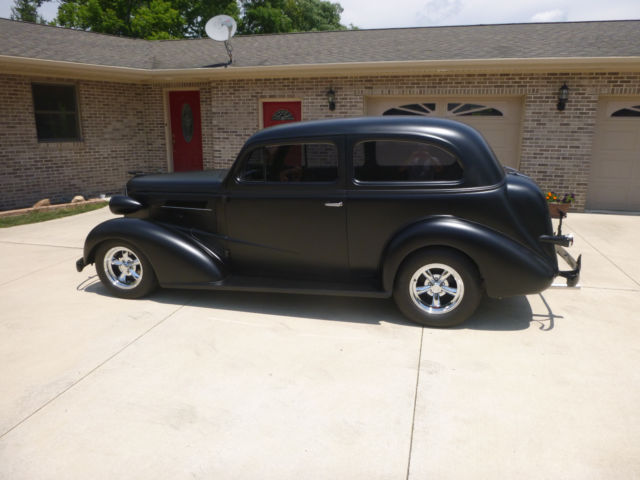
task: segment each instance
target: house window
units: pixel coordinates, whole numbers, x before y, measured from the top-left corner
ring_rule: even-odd
[[[353,149],[354,178],[358,181],[374,182],[449,182],[463,179],[463,170],[456,156],[443,148],[429,143],[409,141],[389,140],[359,142]]]
[[[80,141],[76,87],[71,85],[39,84],[33,83],[32,88],[37,135],[39,141]]]

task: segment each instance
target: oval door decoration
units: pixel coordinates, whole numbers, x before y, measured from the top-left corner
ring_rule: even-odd
[[[189,104],[184,103],[182,107],[181,116],[181,120],[182,132],[184,140],[188,143],[192,140],[194,131],[194,124],[193,113],[191,108]]]

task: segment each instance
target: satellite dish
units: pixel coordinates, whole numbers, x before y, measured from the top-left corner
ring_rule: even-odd
[[[236,32],[237,28],[236,21],[231,17],[227,15],[217,15],[208,20],[205,26],[205,32],[210,38],[216,41],[223,41],[227,52],[229,56],[229,62],[224,64],[217,64],[209,67],[223,66],[226,67],[232,64],[233,60],[232,53],[232,48],[230,44],[230,40]]]
[[[237,23],[233,18],[227,15],[218,15],[208,20],[205,26],[205,33],[213,40],[226,42],[235,35],[237,28]]]

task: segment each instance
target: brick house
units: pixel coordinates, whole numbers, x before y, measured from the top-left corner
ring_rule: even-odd
[[[230,165],[247,137],[264,126],[283,121],[371,115],[415,114],[445,116],[469,123],[483,132],[502,163],[532,176],[544,189],[577,194],[576,209],[640,211],[640,21],[624,21],[436,27],[243,36],[233,38],[233,64],[225,68],[228,57],[223,45],[209,39],[161,41],[131,39],[0,19],[0,209],[30,205],[44,196],[57,200],[74,195],[120,192],[130,170],[165,171],[199,168],[223,168]],[[558,99],[562,85],[568,86],[568,100],[561,110]],[[330,109],[328,91],[335,93],[335,109]]]

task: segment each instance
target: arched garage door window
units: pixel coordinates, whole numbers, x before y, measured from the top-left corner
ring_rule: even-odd
[[[611,117],[640,117],[640,105],[635,105],[637,106],[631,106],[626,108],[620,109],[612,113]]]
[[[499,110],[488,106],[469,103],[447,103],[447,112],[448,116],[489,116],[500,117],[504,114]],[[436,103],[414,103],[391,108],[383,112],[384,116],[393,115],[407,115],[430,116],[436,111]]]

